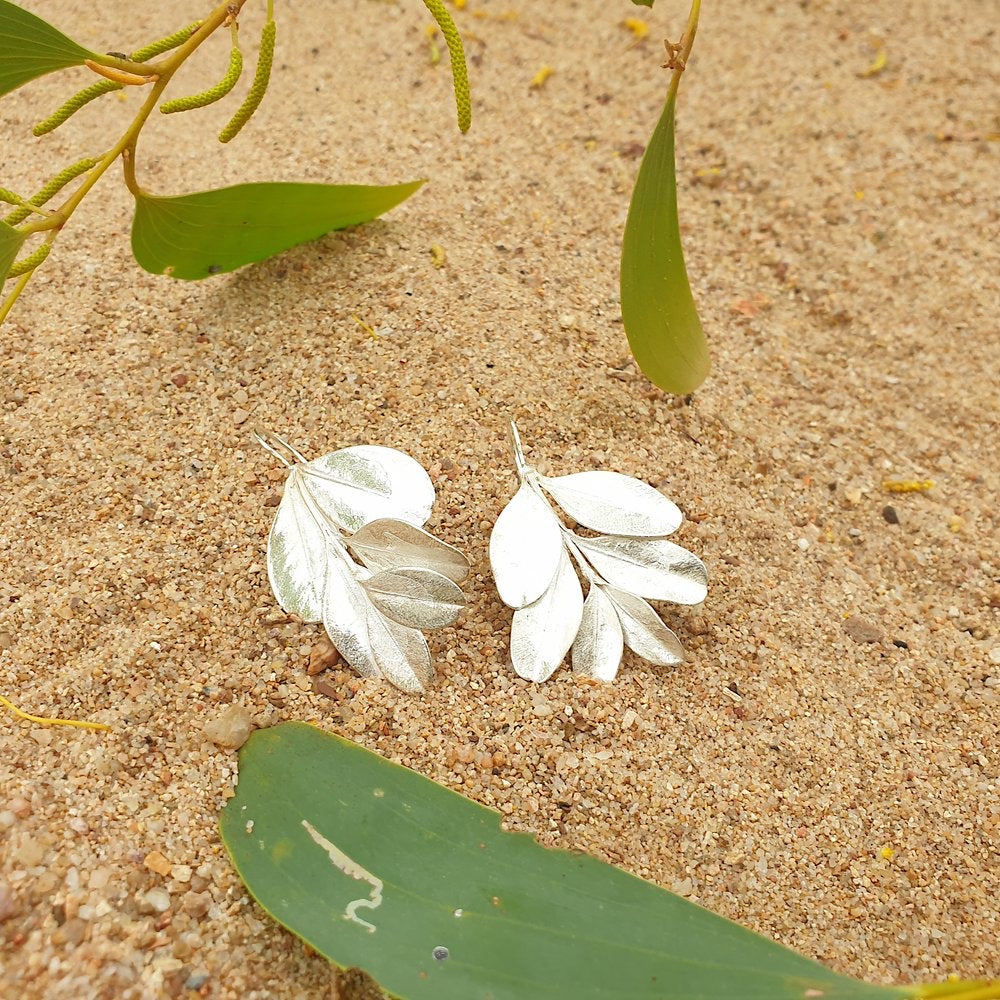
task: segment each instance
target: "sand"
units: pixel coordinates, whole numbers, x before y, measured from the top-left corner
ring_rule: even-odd
[[[848,974],[884,983],[1000,975],[998,416],[997,86],[1000,56],[993,0],[838,5],[707,2],[679,109],[679,194],[690,278],[712,346],[713,374],[690,401],[662,395],[631,365],[617,301],[618,252],[631,184],[663,98],[662,36],[678,36],[687,10],[660,0],[653,13],[624,2],[473,1],[457,16],[470,51],[476,121],[467,137],[455,131],[447,65],[431,66],[421,4],[278,5],[279,53],[271,92],[253,124],[228,148],[213,140],[231,107],[155,122],[140,142],[139,179],[157,194],[263,179],[388,183],[428,176],[421,192],[383,219],[222,278],[189,285],[142,273],[128,254],[129,196],[111,174],[84,203],[0,332],[0,691],[30,712],[104,721],[110,734],[36,726],[0,713],[0,994],[23,997],[325,997],[330,968],[252,904],[221,848],[215,820],[237,777],[237,755],[208,741],[204,726],[237,703],[261,726],[302,718],[344,735],[501,811],[509,827],[608,859]],[[402,447],[429,469],[439,494],[429,527],[472,559],[471,605],[460,623],[431,637],[439,680],[426,697],[412,697],[338,667],[307,674],[320,628],[285,622],[267,586],[264,551],[283,471],[249,436],[257,425],[282,434],[311,456],[361,442]],[[490,585],[488,531],[516,486],[505,425],[516,417],[531,461],[553,475],[603,467],[659,485],[688,515],[676,539],[708,563],[711,592],[702,608],[661,607],[689,653],[686,665],[663,670],[628,655],[613,686],[582,685],[566,665],[540,687],[515,676],[506,653],[511,615]],[[3,99],[3,186],[31,192],[62,165],[103,148],[123,129],[136,96],[106,98],[43,141],[27,134],[85,75],[41,80]],[[132,49],[202,14],[208,6],[32,0],[30,8],[96,49]],[[226,51],[222,40],[174,88],[189,93],[216,79]],[[927,492],[887,493],[888,480],[934,480]],[[252,50],[262,5],[247,4],[243,36]],[[620,22],[636,14],[652,26],[640,43]],[[867,76],[882,48],[888,64]]]

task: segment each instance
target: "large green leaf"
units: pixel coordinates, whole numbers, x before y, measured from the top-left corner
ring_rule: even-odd
[[[917,996],[920,989],[871,986],[845,977],[668,892],[588,856],[543,848],[527,835],[501,832],[498,814],[346,740],[301,723],[287,723],[255,733],[241,752],[237,794],[222,811],[221,833],[232,860],[253,896],[273,917],[339,965],[365,968],[392,994],[411,1000],[714,1000],[725,996],[747,1000],[890,1000]]]
[[[263,259],[337,229],[365,222],[391,209],[415,192],[425,182],[421,180],[392,186],[338,185],[299,183],[254,183],[172,197],[137,196],[132,231],[132,249],[138,264],[151,273],[167,273],[178,279],[195,280],[226,272]]]
[[[25,236],[5,222],[0,221],[0,285],[6,278],[7,272],[15,260],[19,251],[25,240]]]
[[[39,17],[6,0],[0,0],[0,95],[7,93],[40,76],[70,66],[83,64],[86,59],[95,57],[95,53],[81,46]]]
[[[623,322],[631,349],[639,367],[653,383],[669,393],[684,394],[694,391],[706,379],[710,365],[707,344],[688,281],[681,242],[677,206],[674,135],[676,93],[672,90],[644,155],[631,200],[622,247],[620,285]]]

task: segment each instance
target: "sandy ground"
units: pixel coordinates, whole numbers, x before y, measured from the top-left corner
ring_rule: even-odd
[[[158,194],[262,178],[384,183],[429,176],[426,188],[384,219],[220,279],[186,285],[140,272],[128,253],[129,197],[110,175],[84,204],[0,333],[0,691],[30,711],[106,721],[111,734],[42,727],[0,716],[0,994],[30,998],[179,996],[301,998],[326,995],[330,969],[250,902],[221,849],[215,819],[237,776],[237,757],[206,740],[203,726],[235,701],[260,724],[311,719],[502,811],[509,826],[606,858],[852,975],[885,982],[1000,975],[1000,724],[998,507],[998,48],[995,0],[765,3],[708,0],[679,115],[680,196],[690,275],[713,348],[714,373],[690,403],[660,394],[630,364],[617,298],[618,250],[632,181],[663,96],[661,37],[678,35],[687,10],[661,0],[652,14],[623,1],[472,0],[458,19],[469,40],[477,119],[468,137],[455,132],[447,66],[430,66],[422,5],[372,2],[277,5],[280,67],[260,116],[230,149],[213,142],[227,107],[156,122],[140,145],[139,178]],[[439,493],[430,526],[474,561],[471,607],[458,625],[433,636],[438,683],[426,697],[411,697],[342,669],[306,674],[318,627],[281,623],[265,575],[265,543],[282,471],[249,437],[253,425],[280,432],[312,456],[361,441],[402,447],[429,468]],[[516,416],[531,460],[553,474],[606,467],[661,485],[688,515],[677,538],[710,566],[710,597],[700,609],[663,609],[690,654],[686,665],[665,671],[628,656],[613,687],[583,686],[565,666],[543,687],[519,680],[506,657],[510,615],[490,585],[487,533],[516,485],[505,438],[508,417]],[[72,89],[75,77],[42,80],[2,100],[3,186],[25,190],[119,134],[136,99],[111,96],[45,140],[20,139]],[[132,49],[204,13],[207,5],[35,0],[28,6],[96,49]],[[178,82],[177,94],[216,79],[219,63],[206,56]],[[934,480],[928,493],[888,494],[884,479]],[[653,29],[638,45],[621,20],[638,13]],[[255,39],[263,5],[248,3],[243,35]],[[543,66],[554,71],[540,89],[528,85]],[[431,245],[445,248],[446,267],[434,268]],[[889,62],[866,77],[882,45]]]

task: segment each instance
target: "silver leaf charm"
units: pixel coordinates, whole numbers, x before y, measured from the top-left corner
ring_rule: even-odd
[[[707,594],[707,569],[698,557],[664,537],[677,529],[683,519],[678,507],[648,484],[616,472],[592,471],[557,477],[542,476],[525,461],[516,427],[510,424],[519,488],[495,524],[490,542],[490,558],[499,594],[514,611],[511,635],[511,659],[517,673],[528,679],[542,682],[552,674],[571,647],[573,672],[593,680],[612,681],[616,675],[626,646],[655,665],[671,665],[683,662],[683,650],[678,639],[644,598],[689,605],[702,603]],[[584,538],[561,523],[545,495],[551,496],[575,522],[601,534]],[[573,566],[574,562],[588,587],[586,601]]]
[[[524,481],[512,500],[501,513],[491,533],[489,555],[500,598],[509,606],[518,609],[535,602],[552,582],[559,564],[562,545],[560,523],[545,499],[530,482]]]
[[[284,610],[299,617],[305,622],[314,623],[322,620],[322,597],[325,568],[325,531],[322,519],[316,516],[303,493],[298,469],[293,467],[288,478],[283,496],[269,534],[268,545],[268,574],[273,593]]]
[[[664,539],[640,539],[609,536],[594,538],[576,538],[575,542],[594,569],[611,585],[645,598],[687,605],[695,605],[703,602],[707,594],[707,569],[699,559],[683,548]]]
[[[382,677],[406,691],[421,691],[434,679],[430,652],[421,630],[452,625],[466,603],[458,583],[468,575],[469,563],[460,552],[420,528],[429,515],[435,492],[428,476],[415,460],[393,449],[373,446],[350,447],[310,462],[278,436],[254,434],[260,444],[289,468],[287,484],[268,539],[268,575],[276,598],[284,609],[308,622],[323,622],[329,637],[346,661],[365,677]]]
[[[592,584],[583,607],[582,621],[572,647],[572,666],[574,673],[589,679],[611,682],[616,676],[624,650],[624,635],[618,609],[601,585]]]
[[[648,603],[641,598],[609,586],[606,591],[618,614],[626,645],[642,658],[654,664],[670,666],[684,662],[683,648],[676,636],[664,623]]]
[[[419,629],[434,629],[453,624],[465,606],[465,597],[459,586],[447,577],[431,569],[409,566],[382,571],[360,582],[376,608],[386,616],[401,625]]]
[[[609,471],[587,471],[554,478],[538,476],[543,489],[550,494],[569,516],[582,525],[598,532],[639,537],[661,537],[672,533],[680,526],[683,517],[676,505],[651,486],[632,477]]]
[[[348,548],[372,571],[395,569],[410,566],[421,566],[434,570],[458,584],[465,580],[469,571],[469,562],[459,550],[438,539],[421,528],[397,519],[384,518],[368,522],[347,539]]]
[[[570,648],[580,626],[584,603],[581,587],[566,552],[562,549],[556,574],[547,588],[536,601],[516,611],[513,617],[511,636],[511,659],[516,672],[526,679],[538,682],[546,680],[557,668]]]
[[[434,488],[426,471],[411,457],[397,450],[380,446],[363,445],[344,449],[303,464],[300,471],[320,507],[334,518],[343,531],[353,532],[374,519],[393,517],[419,526],[424,524],[430,515],[434,497]]]

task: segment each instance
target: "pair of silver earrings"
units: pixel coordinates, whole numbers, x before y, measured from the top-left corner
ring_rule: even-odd
[[[254,432],[256,440],[290,470],[268,541],[268,575],[275,597],[284,610],[311,624],[322,622],[334,647],[363,676],[384,678],[405,691],[421,692],[433,681],[434,671],[424,631],[454,624],[467,602],[461,587],[471,568],[466,556],[424,529],[434,501],[434,488],[426,471],[411,457],[395,449],[366,445],[346,448],[310,461],[277,435]],[[500,598],[514,610],[510,646],[512,663],[518,675],[536,682],[547,680],[571,650],[572,671],[582,677],[611,682],[616,675],[626,646],[653,664],[672,665],[684,660],[680,642],[647,601],[655,600],[695,606],[707,595],[707,570],[699,558],[666,539],[682,522],[681,510],[656,489],[632,477],[613,472],[589,471],[556,477],[543,476],[526,462],[517,430],[511,422],[511,435],[519,488],[494,525],[488,552]],[[592,533],[585,535],[566,526],[552,507],[553,499],[576,524]],[[580,575],[589,587],[584,599]]]

